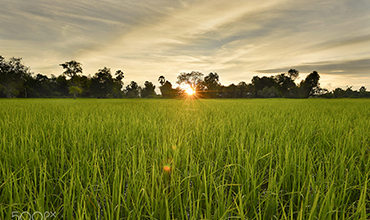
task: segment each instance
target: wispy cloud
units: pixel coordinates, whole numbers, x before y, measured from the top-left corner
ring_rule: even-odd
[[[295,66],[288,66],[280,68],[272,69],[261,70],[257,70],[257,72],[262,73],[266,73],[277,74],[283,72],[287,72],[291,68],[297,69],[301,71],[306,73],[314,71],[314,70],[326,75],[339,75],[357,77],[370,77],[368,70],[370,70],[370,59],[361,59],[359,60],[354,60],[332,61],[323,61],[319,62],[305,63]]]
[[[21,56],[28,65],[36,72],[40,71],[44,74],[59,74],[63,72],[57,64],[73,59],[82,62],[85,74],[93,74],[99,69],[105,66],[115,69],[122,69],[126,74],[126,81],[134,80],[143,83],[146,79],[155,82],[160,74],[174,82],[178,73],[184,71],[199,70],[206,74],[211,71],[219,72],[223,83],[249,81],[254,74],[283,72],[292,66],[303,72],[317,69],[325,74],[324,78],[328,81],[336,76],[364,76],[370,72],[370,66],[365,64],[370,58],[370,12],[370,2],[366,0],[323,0],[295,1],[281,0],[257,1],[236,0],[229,2],[222,0],[209,1],[203,0],[159,0],[155,1],[139,0],[68,1],[56,0],[51,1],[41,0],[3,0],[0,10],[0,48],[4,57]]]

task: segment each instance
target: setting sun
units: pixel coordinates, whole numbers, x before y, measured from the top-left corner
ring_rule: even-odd
[[[186,88],[186,93],[189,95],[193,95],[195,92],[192,88],[188,88],[187,90]]]

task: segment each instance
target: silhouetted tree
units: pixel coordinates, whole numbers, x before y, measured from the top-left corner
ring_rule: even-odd
[[[252,79],[252,84],[254,88],[254,97],[259,97],[258,95],[258,91],[262,90],[267,86],[268,88],[277,86],[276,82],[273,76],[269,77],[264,76],[260,78],[261,77],[255,76]]]
[[[319,86],[319,82],[320,76],[317,71],[314,71],[308,75],[305,80],[301,82],[300,87],[302,95],[302,97],[304,97],[306,98],[315,94],[319,92],[320,88]]]
[[[352,90],[352,86],[347,86],[347,87],[345,90],[341,88],[337,88],[332,91],[332,93],[320,95],[322,96],[319,97],[328,98],[332,98],[330,97],[337,98],[365,98],[370,97],[370,93],[366,91],[366,89],[363,85],[357,92],[356,90]],[[331,96],[329,95],[331,94]]]
[[[265,98],[273,98],[277,97],[278,93],[278,92],[274,86],[269,87],[265,86],[263,90],[259,90],[258,93],[258,97]]]
[[[116,98],[122,98],[124,95],[123,91],[122,91],[124,83],[123,84],[124,74],[121,70],[117,70],[115,74],[116,78],[113,79],[113,97]]]
[[[197,85],[201,84],[203,81],[203,74],[199,72],[195,71],[190,72],[192,73],[185,73],[185,72],[178,74],[180,75],[176,78],[178,79],[176,83],[180,85],[182,84],[186,84],[190,86],[193,90],[199,89],[201,87]]]
[[[126,97],[129,98],[139,98],[140,96],[140,91],[141,89],[135,81],[131,81],[131,82],[126,88]]]
[[[74,60],[72,60],[59,65],[65,70],[65,71],[62,73],[68,77],[72,78],[76,76],[80,73],[82,73],[82,68],[81,66],[82,64]]]
[[[19,94],[27,78],[27,77],[31,76],[31,74],[30,69],[23,64],[21,63],[22,58],[17,58],[11,57],[7,62],[1,55],[0,57],[0,91],[3,91],[7,98],[11,98]]]
[[[152,84],[154,83],[147,81],[145,81],[144,86],[146,86],[142,89],[141,93],[141,97],[144,98],[151,97],[155,97],[156,93],[155,95],[155,85]]]
[[[72,94],[73,94],[74,99],[76,99],[76,95],[81,93],[83,91],[78,83],[78,80],[77,80],[79,73],[82,73],[82,68],[81,66],[82,64],[74,60],[71,60],[71,61],[60,64],[64,70],[63,74],[68,77],[70,77],[69,93]]]
[[[115,79],[121,83],[123,84],[122,80],[124,79],[124,72],[120,71],[122,70],[117,70],[115,74],[116,78]]]
[[[247,94],[248,84],[243,81],[239,82],[237,86],[240,92],[240,96],[239,94],[238,98],[242,98],[247,97]]]
[[[289,76],[291,74],[285,75],[285,73],[283,73],[276,76],[275,75],[275,79],[277,86],[276,86],[282,97],[291,97],[293,96],[292,92],[296,86],[293,79]],[[289,70],[290,71],[293,69]]]
[[[63,97],[67,97],[69,94],[69,88],[68,84],[69,84],[68,80],[67,80],[65,75],[59,75],[56,79],[57,84],[56,87],[57,85],[57,90],[59,94]]]
[[[243,97],[252,98],[253,96],[254,86],[250,83],[246,85],[248,86],[247,87],[245,93],[243,94],[247,95],[242,97],[245,98]]]
[[[162,87],[164,85],[166,81],[164,76],[160,76],[158,79],[158,80]]]
[[[82,76],[77,77],[78,84],[81,89],[82,89],[81,96],[82,97],[91,97],[91,88],[90,90],[91,85],[92,81],[91,83],[91,78],[84,75],[80,75]]]
[[[165,98],[172,98],[176,96],[176,91],[172,88],[172,84],[168,81],[166,81],[160,88],[161,94],[162,92],[162,97]]]
[[[91,92],[95,97],[100,98],[106,98],[110,97],[111,94],[112,96],[113,90],[114,81],[113,79],[110,70],[110,68],[104,67],[103,69],[99,69],[97,73],[93,76],[91,80],[91,84],[90,89],[91,87]]]
[[[229,86],[223,86],[222,89],[222,97],[225,98],[235,98],[239,97],[240,93],[239,89],[237,88],[239,87],[234,84],[230,84]]]
[[[39,73],[39,74],[36,75],[35,81],[36,83],[34,89],[35,89],[36,97],[51,97],[53,94],[53,90],[51,80],[45,75],[43,75]]]
[[[206,86],[205,86],[203,82],[200,83],[196,84],[195,88],[194,89],[195,93],[196,91],[195,96],[192,97],[195,98],[204,98],[209,97],[208,94],[206,96],[206,92],[208,91]],[[216,92],[212,93],[216,96],[218,95],[218,92]]]
[[[158,79],[158,80],[161,85],[160,88],[159,86],[163,98],[173,98],[177,96],[178,94],[178,90],[172,88],[172,84],[167,80],[166,80],[164,76],[160,76]]]
[[[82,64],[74,60],[59,64],[64,70],[63,74],[57,77],[53,75],[49,79],[47,76],[40,73],[33,77],[29,68],[23,65],[20,58],[10,58],[8,62],[0,55],[0,97],[70,97],[71,93],[75,99],[78,93],[82,97],[92,97],[92,95],[99,97],[125,97],[133,98],[142,97],[151,97],[155,96],[155,85],[147,80],[144,84],[144,88],[139,87],[137,83],[133,80],[123,91],[123,82],[124,74],[121,70],[117,70],[113,79],[109,68],[100,69],[92,78],[82,75]],[[313,71],[297,86],[295,82],[299,75],[299,71],[295,69],[289,69],[286,73],[282,73],[275,76],[263,77],[254,76],[249,84],[242,81],[236,85],[223,86],[219,81],[219,74],[211,72],[203,78],[203,74],[199,72],[195,71],[188,73],[182,73],[176,78],[179,85],[185,84],[197,91],[198,97],[210,97],[235,98],[258,97],[264,98],[283,97],[299,97],[306,98],[312,96],[318,96],[324,98],[361,98],[370,97],[370,92],[363,86],[357,91],[350,86],[345,89],[337,88],[330,92],[327,89],[321,88],[319,82],[320,76],[317,71]],[[161,75],[158,79],[161,86],[159,87],[163,98],[173,98],[184,92],[180,86],[175,89],[172,88],[172,84]]]
[[[363,85],[361,88],[360,86],[359,92],[361,93],[365,93],[366,91],[366,89]]]
[[[288,70],[288,75],[293,81],[297,79],[299,75],[299,71],[295,69],[292,69]]]
[[[370,97],[370,92],[367,92],[365,87],[363,85],[359,90],[359,97],[363,98],[368,97]]]
[[[353,98],[351,97],[356,98],[357,93],[355,93],[357,92],[351,89],[354,87],[350,86],[347,86],[347,88],[345,92],[346,92],[347,96],[348,97]]]
[[[344,93],[345,95],[345,91],[341,88],[337,88],[333,90],[334,99],[335,98],[343,98],[345,97]]]
[[[215,98],[219,96],[220,84],[219,79],[219,75],[216,73],[211,72],[206,76],[204,78],[203,84],[205,87],[205,91],[206,97],[213,98]]]

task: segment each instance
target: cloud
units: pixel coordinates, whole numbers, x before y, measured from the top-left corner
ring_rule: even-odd
[[[303,72],[308,73],[313,71],[317,71],[320,73],[328,75],[338,75],[358,77],[362,77],[369,76],[370,64],[370,58],[368,59],[351,60],[335,61],[325,61],[309,63],[304,63],[296,66],[290,67],[286,67],[271,69],[261,70],[257,70],[257,72],[262,73],[271,73],[275,74],[283,72],[287,72],[289,69],[293,68]]]
[[[354,36],[336,39],[329,40],[322,42],[319,43],[315,45],[310,46],[308,49],[312,51],[319,50],[329,50],[340,47],[346,47],[361,44],[370,45],[370,34],[367,35],[355,36]]]
[[[141,83],[147,80],[156,82],[159,75],[164,75],[174,83],[179,72],[197,70],[206,74],[211,71],[219,72],[222,82],[248,81],[257,73],[276,73],[285,72],[293,66],[302,72],[316,70],[328,77],[347,74],[362,76],[370,72],[366,61],[370,54],[368,50],[370,42],[370,12],[370,0],[315,0],[303,1],[273,0],[265,1],[249,0],[236,0],[229,2],[222,0],[158,0],[154,1],[140,0],[88,0],[65,1],[59,0],[48,1],[44,0],[3,0],[0,10],[0,43],[3,57],[20,56],[36,72],[42,71],[43,75],[58,74],[63,72],[58,64],[75,58],[83,64],[85,74],[94,74],[97,70],[106,66],[114,69],[122,69],[126,74],[125,80],[134,80]]]

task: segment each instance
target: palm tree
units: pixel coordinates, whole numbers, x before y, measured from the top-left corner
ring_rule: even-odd
[[[163,86],[164,85],[166,81],[164,76],[160,76],[158,79],[159,83]]]

